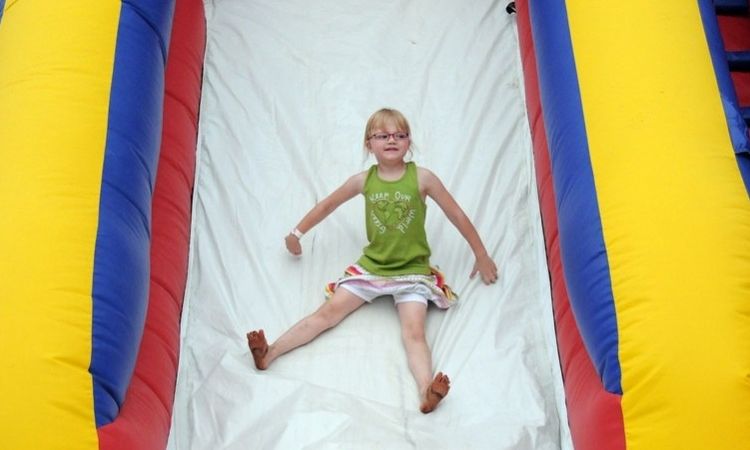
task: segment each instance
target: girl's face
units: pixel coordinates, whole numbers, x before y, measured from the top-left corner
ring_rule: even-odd
[[[390,123],[379,127],[375,127],[369,136],[366,144],[368,149],[375,157],[379,163],[384,162],[403,161],[404,158],[410,146],[410,139],[409,134]]]

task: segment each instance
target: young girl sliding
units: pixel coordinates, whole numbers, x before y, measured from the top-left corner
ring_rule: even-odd
[[[450,379],[440,371],[433,376],[431,353],[425,338],[424,329],[428,300],[445,309],[457,298],[444,282],[442,275],[429,264],[430,251],[424,227],[427,197],[432,198],[467,241],[476,259],[470,276],[480,275],[485,284],[497,281],[497,267],[487,252],[474,226],[435,174],[404,159],[411,146],[409,123],[401,113],[392,109],[381,109],[373,114],[367,122],[363,145],[378,161],[370,169],[352,176],[340,187],[312,208],[285,239],[287,249],[294,255],[302,254],[300,238],[342,204],[359,194],[363,194],[366,202],[365,216],[368,244],[357,262],[346,270],[345,276],[329,286],[330,298],[317,310],[294,325],[269,346],[262,329],[247,333],[248,344],[257,368],[263,371],[279,356],[311,341],[322,332],[334,326],[359,307],[377,297],[389,294],[394,298],[401,324],[402,337],[410,369],[417,383],[420,394],[420,410],[425,413],[431,412],[450,390]]]

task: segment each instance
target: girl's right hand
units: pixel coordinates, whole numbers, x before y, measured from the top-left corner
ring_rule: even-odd
[[[302,252],[301,244],[299,238],[290,233],[285,238],[285,242],[287,250],[292,254],[297,256],[301,254]]]

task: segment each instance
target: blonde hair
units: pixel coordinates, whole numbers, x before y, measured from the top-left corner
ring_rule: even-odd
[[[402,113],[397,110],[388,108],[382,108],[371,115],[367,122],[364,135],[364,139],[363,143],[366,150],[367,146],[367,143],[374,129],[382,128],[388,123],[395,125],[399,130],[410,134],[410,127],[408,122]]]

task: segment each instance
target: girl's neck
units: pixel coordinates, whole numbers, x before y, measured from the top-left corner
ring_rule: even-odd
[[[402,160],[400,161],[378,162],[377,167],[378,176],[382,179],[386,181],[395,181],[400,179],[404,174],[406,170],[406,162]]]

